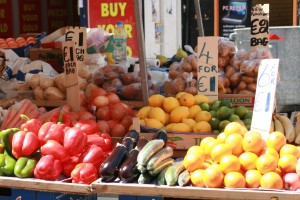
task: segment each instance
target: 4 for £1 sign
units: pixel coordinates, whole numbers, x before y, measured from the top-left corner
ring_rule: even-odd
[[[132,57],[138,57],[137,47],[136,26],[134,15],[134,4],[133,0],[87,0],[88,20],[88,27],[93,28],[100,28],[110,33],[115,33],[115,26],[118,21],[122,21],[127,35],[127,56]]]

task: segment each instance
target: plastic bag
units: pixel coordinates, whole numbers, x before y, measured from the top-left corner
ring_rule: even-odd
[[[112,34],[109,33],[102,29],[98,28],[92,28],[87,31],[87,45],[88,47],[95,46],[99,46],[108,41]]]
[[[236,50],[236,46],[235,48],[234,42],[233,42],[226,38],[220,37],[218,39],[218,50],[219,56],[225,57],[234,55],[234,54]]]

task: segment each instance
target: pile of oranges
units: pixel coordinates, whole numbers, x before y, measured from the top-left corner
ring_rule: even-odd
[[[191,146],[188,150],[184,158],[184,164],[186,168],[190,173],[192,185],[197,187],[218,188],[222,187],[229,188],[253,188],[276,189],[284,189],[284,183],[283,176],[288,173],[296,173],[296,169],[297,161],[300,156],[300,151],[297,146],[286,143],[286,137],[280,132],[273,132],[269,134],[266,140],[263,139],[260,133],[253,131],[249,131],[242,125],[236,122],[232,122],[225,127],[224,132],[220,133],[217,138],[207,137],[202,140],[199,146]]]

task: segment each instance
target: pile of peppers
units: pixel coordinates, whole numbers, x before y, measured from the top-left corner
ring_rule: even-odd
[[[67,113],[62,113],[52,117],[50,121],[43,124],[38,119],[29,119],[25,116],[21,116],[25,121],[20,128],[9,128],[0,132],[0,176],[15,176],[21,178],[34,178],[46,180],[56,180],[61,176],[72,179],[72,183],[89,184],[99,178],[99,168],[112,149],[112,140],[109,134],[99,132],[98,124],[95,120],[83,119],[73,124],[70,117]]]

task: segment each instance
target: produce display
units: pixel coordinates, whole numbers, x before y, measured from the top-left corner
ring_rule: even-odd
[[[21,36],[16,38],[9,37],[11,38],[0,38],[0,48],[17,48],[22,47],[27,45],[36,43],[37,39],[34,37],[29,37],[25,38]]]
[[[187,92],[180,92],[174,97],[165,97],[159,94],[152,95],[148,99],[148,105],[138,110],[136,116],[140,118],[140,124],[147,127],[159,129],[164,127],[167,132],[208,132],[221,133],[227,124],[233,121],[237,121],[243,124],[248,128],[250,128],[252,117],[252,112],[246,106],[240,106],[234,107],[229,100],[216,100],[211,103],[207,96],[199,94],[193,95]]]

